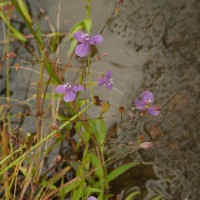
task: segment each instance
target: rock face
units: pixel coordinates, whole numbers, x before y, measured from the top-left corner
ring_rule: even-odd
[[[198,172],[200,168],[199,164],[200,160],[198,153],[200,149],[199,140],[200,119],[198,117],[200,113],[200,107],[199,103],[200,97],[199,93],[200,81],[200,70],[199,66],[200,62],[199,56],[200,52],[200,22],[199,24],[200,15],[198,11],[200,7],[200,2],[196,0],[188,1],[183,0],[173,1],[174,0],[163,1],[159,0],[147,1],[142,0],[136,1],[125,1],[120,16],[113,21],[110,28],[112,32],[117,34],[127,42],[129,52],[136,51],[140,54],[148,54],[149,58],[143,68],[143,82],[139,92],[143,90],[148,90],[153,92],[161,105],[162,109],[161,114],[157,118],[146,117],[133,124],[133,131],[139,133],[149,135],[155,140],[155,146],[148,152],[141,152],[141,156],[144,161],[153,163],[156,175],[160,180],[147,182],[146,186],[150,192],[145,199],[150,199],[156,194],[160,194],[166,199],[182,199],[189,198],[195,200],[199,199],[200,194],[199,187],[200,176]],[[131,130],[131,124],[128,130],[124,130],[128,134]],[[159,183],[162,179],[162,184]]]

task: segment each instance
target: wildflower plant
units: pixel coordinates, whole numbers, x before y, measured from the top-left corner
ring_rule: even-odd
[[[135,162],[126,163],[110,171],[107,168],[122,157],[141,149],[150,149],[153,145],[152,141],[135,141],[127,145],[119,144],[117,148],[127,150],[121,154],[117,150],[110,149],[106,146],[109,139],[107,133],[107,129],[103,114],[109,112],[111,104],[106,100],[102,100],[101,97],[93,95],[93,90],[98,87],[93,87],[90,76],[92,76],[90,50],[91,46],[95,46],[103,43],[103,31],[114,14],[119,14],[119,7],[117,7],[102,29],[100,34],[90,36],[92,20],[90,18],[90,1],[88,1],[86,19],[74,25],[71,29],[72,37],[67,38],[74,45],[72,36],[76,40],[76,46],[71,45],[68,52],[74,51],[69,55],[68,66],[62,65],[57,60],[53,61],[48,57],[48,51],[53,53],[54,45],[46,46],[48,38],[42,38],[42,31],[38,28],[36,32],[34,29],[34,22],[29,13],[25,3],[22,1],[10,0],[12,1],[4,1],[0,6],[6,6],[9,12],[4,9],[0,10],[0,16],[3,20],[4,25],[7,26],[8,35],[5,39],[7,45],[5,49],[9,49],[10,45],[10,35],[24,44],[30,37],[38,48],[38,52],[34,52],[30,57],[39,62],[40,68],[38,74],[36,93],[29,98],[26,98],[24,102],[19,103],[26,108],[24,113],[10,113],[11,104],[10,87],[10,66],[8,61],[6,66],[7,82],[6,104],[0,107],[2,126],[0,127],[1,137],[1,144],[0,192],[3,196],[3,199],[22,199],[26,198],[31,199],[65,199],[69,197],[73,200],[83,199],[92,200],[106,200],[113,196],[110,187],[112,181],[138,164]],[[160,112],[160,106],[154,106],[154,98],[152,92],[146,91],[142,93],[142,100],[136,99],[135,102],[136,109],[143,113],[147,112],[156,117]],[[94,81],[100,86],[104,86],[111,92],[113,92],[114,83],[112,77],[114,72],[109,70],[104,74],[99,78]],[[25,36],[11,24],[12,14],[14,8],[31,34]],[[16,130],[16,124],[11,124],[21,119],[22,124],[25,117],[29,117],[36,124],[34,133],[25,133],[20,126]],[[65,79],[71,75],[69,70],[74,70],[70,59],[75,59],[74,54],[79,57],[83,57],[77,71],[77,76],[70,81]],[[119,105],[118,115],[121,120],[119,127],[123,126],[123,117],[132,109]],[[99,106],[100,110],[96,117],[90,118],[88,111],[94,106]],[[13,69],[16,69],[16,74],[28,69],[15,62]],[[6,59],[23,58],[16,53],[8,51]],[[53,38],[59,44],[59,37],[64,34],[52,32]],[[119,0],[119,6],[124,2]],[[47,71],[48,77],[46,78],[45,70]],[[136,113],[134,108],[134,112],[132,119]],[[31,59],[29,63],[33,63]],[[62,98],[58,98],[61,94]]]

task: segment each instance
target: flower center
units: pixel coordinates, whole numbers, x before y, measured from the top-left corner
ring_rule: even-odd
[[[146,109],[151,107],[151,102],[153,102],[149,99],[150,100],[145,99],[145,104],[144,108]]]
[[[64,87],[66,90],[70,90],[72,87],[71,83],[66,83],[64,86]]]
[[[107,83],[109,85],[113,85],[113,79],[109,79]]]
[[[84,40],[88,41],[90,39],[89,34],[85,33],[84,34],[83,33],[81,37],[85,39]]]

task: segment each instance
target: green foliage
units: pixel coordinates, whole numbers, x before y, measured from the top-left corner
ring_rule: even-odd
[[[142,193],[139,191],[135,191],[133,192],[126,197],[125,200],[133,200],[138,198],[136,197]]]
[[[31,24],[32,24],[32,20],[31,16],[30,16],[26,6],[23,0],[18,0],[18,3],[19,7],[23,13],[25,18],[26,18],[28,23]]]
[[[56,182],[63,178],[63,176],[64,176],[69,172],[70,168],[69,166],[67,167],[66,167],[57,173],[55,173],[55,175],[47,181],[48,180],[43,179],[41,185],[46,187],[47,188],[52,187],[50,188],[54,187],[52,188],[57,189],[54,185]]]
[[[109,174],[108,173],[107,180],[109,182],[110,182],[115,179],[119,176],[123,174],[125,172],[131,168],[136,166],[138,164],[136,163],[127,163],[129,164],[125,164],[115,169]]]
[[[100,119],[96,121],[96,126],[98,131],[98,135],[97,133],[96,136],[98,138],[96,138],[99,145],[99,147],[101,151],[101,153],[104,153],[104,146],[106,135],[106,125],[104,120],[102,119]]]
[[[53,65],[51,64],[46,56],[44,56],[44,64],[48,73],[52,79],[54,83],[59,84],[61,83],[61,81],[54,70]]]
[[[64,35],[58,32],[55,32],[52,36],[51,40],[50,41],[50,47],[51,53],[55,53],[58,47],[58,46],[60,43]]]
[[[80,179],[79,178],[75,178],[77,179],[74,179],[66,184],[63,184],[59,190],[60,195],[64,197],[65,196],[71,191],[75,188],[76,188],[79,183]]]

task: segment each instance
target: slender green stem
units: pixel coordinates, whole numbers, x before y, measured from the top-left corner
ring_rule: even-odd
[[[90,56],[87,61],[88,61],[88,65],[87,63],[88,67],[88,77],[89,83],[93,82],[91,80],[91,69],[90,71],[91,65],[91,63]],[[94,102],[94,97],[92,87],[93,89],[92,84],[89,85],[91,98]]]
[[[24,145],[22,146],[18,149],[15,151],[11,153],[2,160],[0,161],[0,165],[3,165],[1,164],[5,162],[15,154],[23,150],[26,146],[27,145]],[[0,173],[1,173],[1,172],[0,171]]]
[[[10,70],[9,59],[7,56],[6,61],[6,96],[8,108],[7,115],[8,130],[9,132],[11,131],[10,124],[11,119],[10,118]],[[10,39],[9,35],[10,35],[9,27],[10,29],[10,20],[7,20],[7,25],[8,27],[6,32],[5,20],[3,24],[3,26],[4,40],[7,40],[8,41],[5,46],[4,53],[5,56],[9,51]]]

